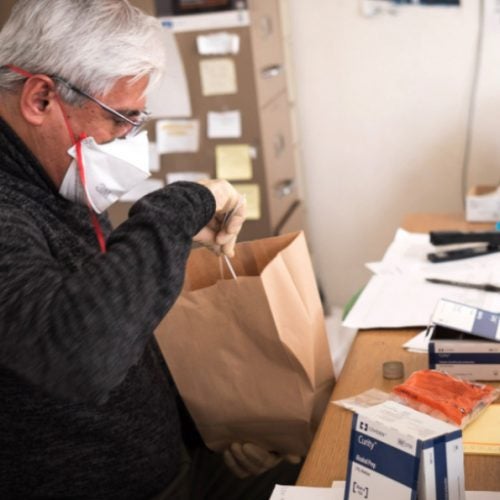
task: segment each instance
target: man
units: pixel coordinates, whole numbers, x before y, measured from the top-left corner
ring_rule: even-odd
[[[255,491],[253,477],[242,481],[226,474],[219,456],[199,446],[188,457],[181,435],[181,426],[192,435],[189,419],[178,417],[175,390],[152,333],[180,292],[187,258],[193,239],[231,256],[244,216],[244,202],[226,181],[208,181],[204,184],[177,183],[143,197],[131,208],[128,220],[112,231],[104,210],[146,174],[141,154],[148,148],[145,134],[137,132],[145,120],[146,93],[161,72],[164,59],[159,23],[123,0],[18,0],[0,35],[0,393],[0,498],[130,499],[177,498],[266,498],[270,488]],[[234,443],[224,454],[228,466],[240,477],[259,474],[276,465],[282,458],[251,444]],[[271,486],[278,467],[256,479]],[[219,222],[229,210],[233,214],[224,228]],[[223,485],[235,494],[221,493]]]

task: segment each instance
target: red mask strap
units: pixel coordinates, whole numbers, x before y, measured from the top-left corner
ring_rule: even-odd
[[[16,73],[17,73],[26,78],[29,78],[33,76],[34,75],[26,71],[21,68],[11,64],[6,64],[5,67]]]
[[[87,193],[86,186],[85,171],[83,161],[83,157],[81,145],[81,140],[86,138],[86,134],[82,133],[78,140],[77,140],[64,109],[63,104],[58,94],[56,92],[55,97],[60,109],[72,142],[75,146],[77,157],[77,168],[81,184],[83,188],[87,206],[89,211],[90,218],[102,253],[106,253],[106,245],[105,240],[101,226],[97,216],[92,207]],[[4,65],[13,72],[17,73],[26,78],[30,78],[34,75],[21,68],[10,64]]]
[[[106,252],[106,245],[105,240],[100,223],[98,219],[97,215],[91,206],[89,198],[87,194],[86,187],[85,171],[84,169],[83,162],[82,145],[81,141],[87,136],[82,133],[79,139],[75,144],[76,153],[77,157],[77,167],[81,183],[84,189],[85,197],[91,220],[100,248],[101,252],[104,253]]]

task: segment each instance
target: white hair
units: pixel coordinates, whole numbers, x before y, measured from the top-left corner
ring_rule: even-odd
[[[14,65],[30,73],[58,76],[91,95],[104,95],[121,77],[130,77],[135,80],[148,75],[150,86],[158,80],[164,68],[165,56],[162,28],[159,20],[130,5],[129,0],[18,0],[14,6],[10,16],[0,33],[0,91],[13,91],[24,77],[6,68],[5,65]],[[61,97],[71,103],[80,102],[81,97],[62,85],[58,84]]]

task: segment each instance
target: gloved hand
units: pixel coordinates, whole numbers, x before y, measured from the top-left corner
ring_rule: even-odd
[[[294,464],[300,463],[301,457],[292,454],[282,455],[268,451],[258,446],[251,443],[238,443],[236,442],[231,444],[229,448],[224,451],[223,455],[226,466],[238,477],[243,479],[252,475],[259,475],[274,467],[284,460]]]
[[[219,179],[206,179],[198,182],[210,190],[215,198],[216,206],[216,211],[214,216],[210,222],[194,237],[195,241],[209,247],[218,254],[222,253],[230,257],[234,256],[234,248],[236,240],[245,219],[246,209],[246,201],[244,197],[238,193],[232,185],[225,180]],[[231,211],[226,223],[224,217]]]

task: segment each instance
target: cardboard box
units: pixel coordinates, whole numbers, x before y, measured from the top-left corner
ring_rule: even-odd
[[[472,186],[466,196],[466,220],[470,222],[481,222],[500,221],[500,189],[495,186]]]
[[[387,401],[381,404],[362,410],[354,416],[352,425],[345,495],[344,500],[375,499],[385,498],[403,500],[414,500],[418,495],[418,500],[465,500],[462,434],[459,428],[395,402]]]
[[[429,368],[444,371],[451,375],[470,380],[489,381],[500,380],[500,314],[486,311],[470,306],[442,299],[438,304],[433,314],[432,321],[429,331],[430,336],[428,354],[429,358]]]

